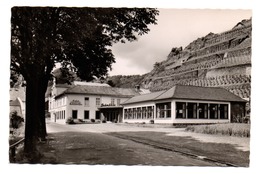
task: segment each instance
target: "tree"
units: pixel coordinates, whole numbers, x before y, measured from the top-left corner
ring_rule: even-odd
[[[45,139],[46,135],[44,104],[44,97],[48,83],[52,76],[51,73],[57,62],[61,64],[63,69],[68,69],[76,73],[78,77],[84,80],[91,80],[96,77],[99,78],[106,75],[109,68],[111,69],[111,64],[115,62],[115,59],[110,48],[114,43],[119,42],[133,41],[137,40],[137,35],[142,35],[149,32],[148,24],[156,24],[156,16],[159,12],[155,9],[149,8],[80,8],[54,7],[13,7],[11,19],[11,70],[18,74],[23,76],[26,83],[26,107],[25,140],[24,152],[28,154],[36,151],[36,144],[39,138]]]

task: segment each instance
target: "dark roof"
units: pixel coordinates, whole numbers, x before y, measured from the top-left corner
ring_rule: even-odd
[[[192,86],[176,85],[168,90],[164,91],[157,92],[149,94],[150,97],[144,96],[145,95],[136,96],[130,99],[123,103],[123,104],[127,104],[141,102],[152,100],[155,101],[167,99],[178,99],[199,100],[219,101],[238,102],[246,102],[246,101],[232,93],[223,88],[217,87],[206,87]]]
[[[147,101],[151,101],[155,99],[157,97],[167,91],[165,89],[164,91],[160,91],[146,94],[135,96],[122,103],[122,104],[135,103]]]
[[[10,100],[9,103],[10,106],[20,106],[20,103],[18,99],[14,100]]]
[[[95,86],[81,85],[77,85],[70,88],[69,88],[59,95],[55,97],[58,97],[65,94],[82,94],[99,95],[113,96],[128,97],[132,97],[139,94],[135,89],[127,88],[117,88],[102,86]]]

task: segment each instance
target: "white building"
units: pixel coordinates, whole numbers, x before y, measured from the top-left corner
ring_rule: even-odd
[[[148,94],[140,95],[133,97],[121,104],[124,106],[123,116],[123,122],[132,123],[149,123],[152,119],[154,123],[159,123],[184,124],[189,123],[193,124],[200,123],[222,123],[231,122],[234,118],[241,117],[245,117],[245,105],[246,101],[237,96],[230,92],[222,88],[207,87],[189,86],[177,85],[168,90],[161,91]]]
[[[121,103],[136,95],[140,95],[135,89],[119,88],[113,88],[105,84],[96,83],[74,83],[74,85],[69,85],[59,84],[53,86],[51,94],[49,98],[49,111],[51,116],[51,120],[58,123],[65,124],[68,118],[72,118],[75,120],[89,121],[92,119],[96,120],[117,121],[121,122],[122,118],[123,106],[122,108]],[[75,84],[80,84],[76,86]]]

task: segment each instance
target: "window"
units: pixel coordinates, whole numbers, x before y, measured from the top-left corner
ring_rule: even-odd
[[[220,119],[228,119],[228,105],[226,104],[220,104],[219,108],[220,112]]]
[[[85,97],[84,102],[84,106],[89,106],[89,97]]]
[[[100,106],[101,104],[101,99],[100,98],[96,98],[96,106]]]
[[[188,113],[187,117],[190,119],[194,119],[197,118],[197,103],[187,103],[187,115]]]
[[[176,102],[176,118],[180,118],[185,119],[186,117],[186,103],[184,102]]]
[[[154,114],[154,107],[153,106],[149,106],[147,109],[147,118],[149,119],[153,118]]]
[[[111,101],[111,105],[114,106],[115,104],[115,99],[112,98]]]
[[[216,104],[210,104],[209,111],[210,109],[210,119],[218,119],[218,105]]]
[[[121,100],[119,99],[117,99],[117,106],[119,106],[121,102]]]
[[[137,109],[137,119],[141,119],[141,108],[139,106]]]
[[[170,118],[171,116],[171,103],[169,102],[167,103],[161,103],[156,105],[157,113],[157,118]]]
[[[142,119],[146,119],[147,117],[147,111],[146,107],[142,107]]]
[[[128,119],[128,109],[124,109],[124,119]]]
[[[100,119],[100,111],[96,111],[95,113],[95,117],[96,119]]]
[[[208,117],[208,104],[206,103],[199,103],[198,107],[198,111],[199,119],[207,119]]]
[[[73,119],[77,119],[77,117],[78,111],[76,110],[72,110],[72,117]]]
[[[90,111],[86,110],[84,112],[84,119],[89,119],[89,112]]]

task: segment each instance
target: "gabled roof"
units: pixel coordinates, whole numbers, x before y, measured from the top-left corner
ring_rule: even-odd
[[[113,96],[124,97],[132,97],[136,95],[139,95],[139,93],[134,90],[136,89],[126,88],[117,88],[102,86],[96,86],[80,85],[76,85],[70,88],[69,88],[62,93],[56,96],[56,98],[66,94],[80,94],[97,95]]]
[[[146,94],[135,96],[122,103],[122,104],[135,103],[147,101],[151,101],[155,99],[157,97],[165,92],[166,90],[162,91],[160,91]]]
[[[148,96],[144,95],[136,96],[130,99],[123,103],[124,104],[136,103],[140,102],[149,101],[157,101],[167,99],[176,99],[197,100],[218,101],[239,102],[246,102],[246,101],[230,92],[223,88],[217,87],[206,87],[192,86],[176,85],[168,90],[164,91],[157,92],[149,94],[148,95]]]

